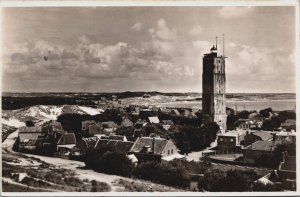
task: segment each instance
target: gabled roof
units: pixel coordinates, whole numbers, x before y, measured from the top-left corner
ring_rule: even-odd
[[[176,109],[171,109],[171,112],[175,113],[177,116],[180,116],[180,112]]]
[[[269,151],[274,151],[278,142],[270,141],[257,141],[255,142],[247,148],[253,150]]]
[[[64,133],[61,137],[57,143],[59,145],[75,144],[76,144],[76,140],[75,135],[74,133]]]
[[[118,140],[123,141],[124,140],[124,136],[120,135],[110,135],[108,139],[111,140]]]
[[[95,146],[96,150],[97,149],[101,148],[101,146],[106,145],[112,147],[114,147],[117,151],[126,152],[126,153],[129,152],[134,143],[134,142],[125,141],[115,140],[103,139],[99,139],[96,145]]]
[[[296,120],[292,119],[288,119],[281,125],[284,126],[292,126],[296,125]]]
[[[267,141],[271,139],[272,139],[273,135],[268,132],[264,131],[256,131],[258,132],[253,132],[252,134],[257,136],[261,138],[263,141]]]
[[[98,137],[90,137],[88,138],[82,138],[82,140],[85,144],[87,149],[90,149],[94,148],[99,139]]]
[[[19,133],[19,138],[20,142],[31,141],[36,141],[40,135],[40,133],[33,132],[31,133]]]
[[[154,153],[157,154],[162,154],[162,152],[166,146],[169,140],[167,140],[163,138],[159,138],[145,137],[140,137],[142,138],[138,138],[131,149],[131,152],[141,152],[144,148],[146,146],[150,146],[152,148],[153,142],[154,140]]]
[[[158,117],[156,116],[152,117],[148,117],[149,122],[152,123],[159,123],[160,122]]]

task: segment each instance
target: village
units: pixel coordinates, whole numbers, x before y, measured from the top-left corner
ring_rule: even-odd
[[[138,167],[146,163],[152,162],[165,164],[178,161],[195,163],[201,165],[206,162],[210,163],[234,166],[251,169],[267,169],[268,173],[266,173],[255,181],[267,185],[279,185],[284,190],[295,190],[296,186],[295,152],[294,148],[296,140],[296,122],[293,116],[295,112],[291,111],[275,112],[266,109],[259,112],[248,112],[245,116],[245,111],[237,112],[227,107],[227,131],[225,132],[218,126],[212,125],[206,128],[201,121],[201,111],[192,111],[192,109],[172,108],[164,108],[153,106],[124,105],[115,95],[109,98],[103,98],[97,103],[99,108],[105,110],[102,114],[86,117],[76,114],[63,114],[55,120],[45,122],[37,126],[31,121],[26,122],[27,127],[19,127],[18,137],[14,145],[14,150],[25,153],[45,155],[52,157],[59,157],[64,159],[84,161],[91,168],[97,170],[95,155],[105,156],[105,152],[117,152],[126,156],[125,160],[130,161],[132,166]],[[272,129],[267,128],[268,123],[278,117],[281,117],[281,124]],[[117,174],[128,176],[127,172],[114,170],[107,173]],[[200,174],[197,175],[190,173],[190,181],[199,178]],[[231,116],[235,117],[232,125],[228,120]],[[195,139],[202,139],[197,141],[202,146],[195,146]],[[278,155],[279,146],[282,152]],[[105,164],[119,167],[111,163]],[[193,128],[199,133],[192,132]],[[81,126],[75,129],[74,125]],[[200,189],[196,187],[196,192]]]

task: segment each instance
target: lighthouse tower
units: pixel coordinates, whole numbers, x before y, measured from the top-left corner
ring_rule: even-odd
[[[217,49],[217,42],[211,49],[210,53],[204,54],[203,59],[203,65],[202,84],[203,88],[202,89],[202,105],[203,123],[212,122],[216,122],[220,127],[221,132],[225,132],[226,128],[226,99],[225,95],[226,89],[225,64],[224,45],[223,46],[223,55],[218,56]],[[223,42],[224,44],[224,36],[223,38]]]

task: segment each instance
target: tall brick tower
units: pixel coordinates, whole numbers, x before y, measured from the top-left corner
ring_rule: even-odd
[[[222,129],[221,132],[225,132],[226,128],[226,100],[225,93],[226,89],[225,66],[225,58],[224,54],[220,56],[218,56],[217,51],[217,45],[215,46],[213,45],[209,54],[204,54],[203,61],[203,66],[202,83],[203,87],[202,92],[202,109],[203,119],[204,125],[208,121],[213,121],[217,123],[220,127]],[[224,48],[222,52],[224,53]]]

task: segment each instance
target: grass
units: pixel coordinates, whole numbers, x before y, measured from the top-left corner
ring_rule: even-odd
[[[69,192],[82,192],[80,191],[90,192],[91,190],[99,192],[110,191],[111,189],[109,185],[105,183],[96,181],[91,182],[87,179],[83,180],[75,176],[75,171],[61,168],[57,169],[54,165],[50,165],[38,159],[33,158],[22,154],[15,155],[5,154],[4,156],[3,154],[2,173],[3,177],[6,177],[14,180],[18,182],[19,173],[27,173],[27,175],[20,183],[25,185],[18,188],[21,191],[27,191],[28,187],[29,186],[41,188],[41,190],[50,189],[59,190]],[[18,158],[21,157],[30,161],[36,161],[41,164],[38,166],[25,166],[13,165],[13,163],[18,163]],[[6,191],[11,191],[12,186],[8,184],[6,186]]]
[[[31,188],[26,186],[23,186],[15,184],[4,182],[2,184],[2,191],[5,192],[53,192],[49,190],[44,190]]]

